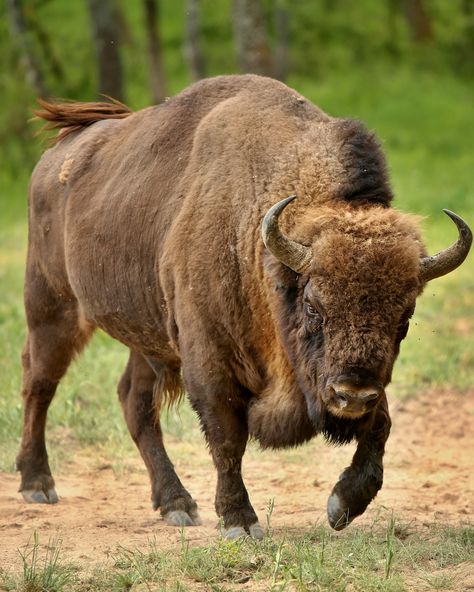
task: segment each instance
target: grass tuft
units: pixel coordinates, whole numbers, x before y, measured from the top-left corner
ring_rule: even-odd
[[[61,539],[50,539],[43,551],[40,547],[39,536],[36,530],[33,534],[33,540],[27,544],[23,550],[19,550],[22,567],[22,574],[10,575],[4,571],[3,576],[3,585],[5,590],[17,590],[21,592],[64,592],[75,582],[77,569],[72,564],[65,564],[60,556],[62,545]],[[2,577],[0,572],[0,584]]]
[[[394,555],[395,526],[395,521],[392,513],[387,526],[387,531],[385,543],[386,543],[385,560],[385,579],[389,578],[393,563]]]

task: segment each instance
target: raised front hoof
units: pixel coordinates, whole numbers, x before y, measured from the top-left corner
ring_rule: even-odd
[[[345,528],[351,523],[356,516],[350,516],[350,510],[337,493],[332,493],[328,499],[327,506],[327,514],[329,523],[332,528],[337,531],[343,530]]]
[[[258,522],[257,522],[249,526],[248,531],[243,527],[239,526],[234,526],[223,530],[223,538],[230,541],[233,540],[249,537],[256,540],[261,540],[265,537],[265,532]]]
[[[181,510],[174,510],[167,512],[163,517],[167,525],[178,527],[197,526],[202,524],[201,520],[197,511],[191,512],[189,513],[185,511]]]
[[[59,500],[58,496],[54,488],[50,488],[45,491],[36,489],[22,489],[21,492],[24,500],[28,503],[53,504],[57,503]]]

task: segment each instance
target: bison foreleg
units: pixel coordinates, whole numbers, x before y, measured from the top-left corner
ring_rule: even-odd
[[[358,438],[358,445],[350,466],[343,471],[328,500],[327,509],[329,523],[335,530],[342,530],[356,517],[362,514],[381,488],[383,481],[383,459],[385,444],[389,434],[391,425],[386,398],[384,397],[377,409],[371,427],[363,431]]]
[[[215,501],[216,512],[223,521],[225,539],[232,539],[249,535],[253,538],[260,539],[264,537],[264,532],[258,521],[257,516],[251,504],[241,475],[242,460],[248,437],[248,430],[244,410],[234,408],[230,405],[223,404],[225,398],[216,400],[215,404],[203,407],[195,402],[194,406],[199,415],[209,446],[217,472],[217,485]]]

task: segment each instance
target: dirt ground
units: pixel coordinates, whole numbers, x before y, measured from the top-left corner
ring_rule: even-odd
[[[129,469],[119,476],[110,465],[97,466],[90,458],[80,457],[55,476],[61,503],[50,506],[24,504],[18,492],[18,475],[0,473],[0,567],[11,569],[19,565],[18,548],[27,543],[35,529],[40,533],[40,542],[46,543],[50,537],[63,539],[63,554],[70,560],[88,564],[105,562],[119,545],[146,548],[149,539],[155,538],[159,548],[180,544],[180,531],[167,526],[150,507],[148,476],[139,458],[131,462]],[[393,511],[397,519],[418,525],[437,523],[457,525],[471,523],[474,506],[473,452],[474,448],[474,390],[462,395],[444,391],[432,391],[404,402],[395,401],[392,407],[393,426],[386,453],[384,487],[367,512],[348,528],[355,529],[362,524],[369,524]],[[271,521],[276,533],[286,530],[302,530],[312,525],[326,522],[326,500],[338,475],[348,463],[354,447],[333,448],[318,439],[302,449],[282,453],[249,449],[244,467],[246,484],[263,526],[268,499],[274,498],[275,506]],[[204,525],[187,529],[186,536],[192,544],[206,544],[216,537],[216,518],[213,507],[215,476],[206,448],[202,447],[188,456],[181,454],[175,464],[181,479],[198,502]],[[168,447],[172,458],[174,445],[171,441]]]

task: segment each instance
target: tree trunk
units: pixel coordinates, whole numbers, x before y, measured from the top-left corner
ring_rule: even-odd
[[[124,100],[124,94],[122,64],[119,50],[120,42],[118,13],[114,0],[88,0],[92,33],[96,48],[98,64],[98,79],[99,93],[121,101]]]
[[[145,23],[147,38],[149,61],[152,99],[155,104],[163,102],[167,95],[167,88],[162,56],[162,45],[159,30],[159,3],[155,0],[144,0],[145,16]]]
[[[205,61],[201,50],[200,41],[200,35],[201,31],[200,24],[200,15],[201,9],[200,0],[187,0],[186,9],[186,21],[185,44],[184,50],[186,59],[192,80],[195,81],[205,77]]]
[[[60,84],[63,89],[66,85],[66,78],[64,69],[62,64],[54,50],[50,35],[49,35],[47,30],[43,25],[37,14],[30,8],[28,16],[28,26],[34,34],[36,38],[43,57],[43,62],[54,77],[56,81]]]
[[[283,82],[286,78],[288,73],[288,22],[289,14],[287,9],[285,0],[276,0],[275,15],[275,35],[276,39],[275,50],[275,77]]]
[[[17,44],[21,62],[25,72],[27,80],[39,97],[46,98],[48,94],[43,75],[36,57],[36,50],[26,23],[23,10],[22,0],[6,0],[6,6],[9,17],[12,36]]]
[[[411,34],[413,40],[420,43],[430,41],[433,37],[433,33],[430,18],[426,10],[423,0],[402,0],[403,9]]]
[[[269,76],[273,76],[274,70],[271,54],[266,33],[264,13],[261,0],[233,0],[233,22],[238,62],[242,72],[246,72]]]

